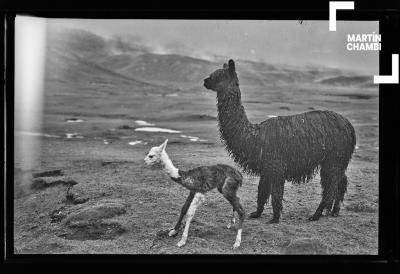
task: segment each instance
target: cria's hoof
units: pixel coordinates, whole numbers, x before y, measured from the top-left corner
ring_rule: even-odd
[[[168,237],[173,237],[177,235],[178,233],[179,232],[174,229],[171,229],[173,230],[169,231],[168,235],[170,236]]]
[[[279,223],[279,219],[273,219],[275,218],[271,219],[268,223],[270,224],[274,224]]]
[[[251,218],[259,218],[261,216],[261,212],[255,211],[256,212],[252,212],[249,216]]]
[[[316,216],[314,215],[308,218],[310,219],[307,220],[311,221],[315,221],[319,220],[320,216]]]
[[[181,247],[185,245],[186,243],[186,242],[181,240],[181,242],[180,240],[177,244],[178,247]]]

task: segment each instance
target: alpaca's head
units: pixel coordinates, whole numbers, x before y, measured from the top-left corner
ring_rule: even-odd
[[[212,73],[209,77],[204,80],[204,87],[211,90],[218,92],[225,92],[231,89],[228,88],[231,87],[237,87],[238,85],[238,80],[237,75],[235,69],[235,64],[233,60],[229,60],[228,64],[224,64],[222,69],[218,69]]]
[[[162,161],[162,156],[165,151],[168,140],[167,138],[162,145],[158,146],[152,147],[148,153],[144,160],[146,164],[150,166],[161,167]]]

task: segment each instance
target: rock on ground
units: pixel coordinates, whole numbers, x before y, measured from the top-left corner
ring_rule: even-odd
[[[65,221],[66,224],[83,221],[83,222],[100,220],[101,219],[109,218],[126,213],[126,205],[120,200],[105,200],[97,202],[96,204],[85,205],[77,208],[77,210],[68,216]]]
[[[46,189],[47,188],[62,185],[66,186],[70,186],[78,184],[76,181],[68,177],[62,176],[56,178],[50,177],[45,177],[35,178],[32,180],[31,189],[38,190]]]
[[[51,170],[40,172],[33,173],[32,176],[33,178],[46,177],[63,176],[64,174],[62,170],[61,169],[57,169],[55,170]]]
[[[112,239],[128,230],[125,227],[117,221],[103,220],[126,213],[126,204],[124,204],[122,200],[103,200],[94,204],[86,205],[88,204],[78,206],[67,216],[63,222],[63,226],[68,230],[60,236],[69,240],[83,240]]]

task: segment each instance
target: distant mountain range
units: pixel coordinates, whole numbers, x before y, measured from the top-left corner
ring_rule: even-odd
[[[50,30],[47,37],[46,78],[62,81],[88,82],[95,81],[122,81],[143,88],[151,88],[156,86],[179,87],[201,87],[204,79],[217,68],[222,67],[222,62],[214,62],[177,54],[155,54],[147,47],[136,41],[116,37],[108,39],[84,30],[72,29]],[[338,69],[314,67],[298,68],[282,65],[276,65],[246,60],[235,60],[241,85],[255,85],[259,86],[304,83],[313,83],[322,85],[346,87],[347,86],[368,87],[372,85],[372,76],[352,75]]]

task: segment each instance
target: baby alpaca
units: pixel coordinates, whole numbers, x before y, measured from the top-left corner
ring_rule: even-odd
[[[189,227],[196,210],[205,200],[205,193],[215,188],[226,198],[233,207],[233,215],[227,227],[230,228],[235,222],[234,212],[237,212],[239,219],[237,235],[233,248],[235,249],[239,247],[241,243],[242,226],[245,216],[245,212],[240,203],[236,194],[239,187],[241,186],[243,177],[240,172],[230,166],[224,165],[201,166],[187,171],[180,170],[175,167],[167,154],[165,150],[168,140],[168,138],[161,146],[151,148],[148,154],[144,160],[147,165],[160,166],[167,172],[171,179],[189,190],[190,193],[183,206],[178,220],[174,228],[169,232],[169,236],[174,236],[178,233],[183,217],[187,215],[184,231],[181,239],[176,246],[180,247],[185,245],[188,235]]]

